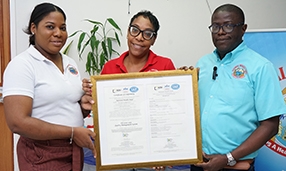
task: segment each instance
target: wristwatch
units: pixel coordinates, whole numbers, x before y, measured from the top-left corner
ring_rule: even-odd
[[[230,166],[234,166],[237,162],[236,161],[230,152],[226,154],[228,160],[227,165]]]

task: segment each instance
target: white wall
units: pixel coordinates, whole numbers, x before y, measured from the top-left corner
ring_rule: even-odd
[[[127,49],[126,37],[127,27],[132,16],[140,10],[147,9],[151,11],[158,17],[161,26],[157,40],[152,49],[155,53],[172,58],[177,67],[184,65],[195,65],[196,61],[203,55],[212,51],[213,47],[210,36],[210,33],[207,27],[210,25],[210,18],[211,12],[218,6],[224,3],[229,2],[239,5],[245,11],[246,21],[250,29],[286,28],[286,1],[284,0],[234,0],[230,1],[220,0],[211,0],[207,1],[203,0],[146,0],[142,1],[136,0],[130,0],[130,14],[128,14],[128,0],[84,0],[80,1],[60,0],[50,0],[55,4],[60,6],[65,11],[67,18],[68,32],[71,33],[79,29],[90,30],[89,23],[82,21],[86,18],[103,21],[108,17],[112,17],[119,25],[123,31],[123,35],[121,38],[122,45],[118,50],[119,54]],[[12,30],[13,40],[12,38],[13,57],[27,48],[28,44],[28,36],[22,30],[28,23],[30,13],[35,5],[44,1],[40,0],[30,0],[28,1],[18,0],[11,1],[12,24],[14,24]],[[76,44],[74,43],[69,55],[78,61],[76,49]],[[79,61],[80,71],[84,77],[88,77],[84,67],[85,61]]]
[[[67,20],[68,32],[71,33],[79,29],[90,30],[89,24],[82,20],[87,18],[100,21],[104,21],[108,17],[112,17],[119,25],[123,31],[123,35],[121,38],[122,46],[118,48],[118,52],[121,53],[127,50],[126,35],[129,22],[131,17],[140,10],[145,9],[152,11],[158,18],[161,26],[157,40],[152,49],[157,54],[172,58],[177,68],[184,65],[195,65],[196,61],[203,55],[211,52],[214,48],[211,41],[211,35],[207,27],[210,25],[210,20],[211,12],[218,6],[224,3],[233,3],[239,6],[244,10],[246,17],[246,21],[249,30],[266,29],[286,29],[286,0],[229,0],[231,1],[220,0],[130,0],[131,6],[128,7],[129,0],[83,0],[79,1],[67,0],[52,0],[48,2],[54,3],[62,8],[65,12],[67,16]],[[28,36],[22,30],[27,26],[30,13],[35,5],[45,1],[39,0],[30,0],[26,1],[20,0],[11,0],[11,37],[12,57],[28,48]],[[76,49],[76,45],[74,44],[69,54],[72,57],[77,61],[80,68],[80,71],[83,77],[88,77],[84,69],[85,61],[79,61]],[[17,165],[15,162],[15,170],[18,170]],[[130,14],[127,13],[130,9]]]

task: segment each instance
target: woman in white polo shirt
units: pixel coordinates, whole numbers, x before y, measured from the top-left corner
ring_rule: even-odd
[[[30,45],[28,49],[11,60],[6,69],[4,75],[3,88],[4,106],[7,123],[12,132],[19,134],[20,138],[17,145],[17,152],[19,167],[20,171],[43,170],[47,170],[51,171],[56,170],[78,171],[82,170],[83,162],[83,155],[81,146],[89,148],[95,152],[94,146],[91,139],[95,137],[95,133],[83,127],[83,119],[90,112],[85,104],[88,103],[81,86],[81,79],[75,61],[59,52],[65,43],[67,38],[66,23],[66,17],[64,11],[57,6],[50,3],[41,3],[36,6],[32,12],[26,33],[30,35]]]

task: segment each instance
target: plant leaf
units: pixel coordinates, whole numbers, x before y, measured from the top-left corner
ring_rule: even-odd
[[[115,32],[115,34],[116,40],[119,46],[121,46],[121,45],[117,32]]]
[[[90,76],[91,72],[91,65],[92,61],[91,60],[92,58],[89,52],[87,56],[86,68],[86,72],[88,72]]]
[[[120,53],[119,53],[113,49],[112,52],[118,55],[119,57],[120,55]]]
[[[67,55],[71,46],[71,45],[73,42],[73,40],[72,40],[63,51],[62,53]]]
[[[108,58],[109,59],[112,55],[112,38],[111,40],[108,36],[107,41],[107,43],[108,47],[107,45],[108,49],[108,55],[109,53]]]
[[[94,53],[89,52],[92,54],[90,54],[92,65],[91,64],[92,71],[93,76],[95,73],[98,73],[98,63],[95,59]]]
[[[99,64],[100,68],[98,69],[102,70],[103,66],[104,65],[106,61],[109,61],[105,59],[107,58],[104,58],[107,56],[102,52],[100,55],[100,63]]]
[[[79,53],[81,49],[81,45],[85,37],[86,33],[84,32],[82,33],[81,34],[79,38],[78,45],[77,47],[78,51]]]
[[[96,47],[96,42],[97,40],[95,36],[93,35],[90,39],[90,46],[92,50],[93,53],[94,51],[94,50]]]
[[[90,32],[92,36],[93,35],[98,31],[99,27],[96,25],[95,24],[93,28]]]
[[[101,25],[102,26],[104,25],[100,22],[88,19],[85,19],[85,21],[87,21],[91,23],[97,25]]]
[[[111,18],[107,18],[104,23],[96,21],[89,19],[84,20],[92,24],[92,28],[88,31],[79,30],[73,33],[70,37],[74,36],[81,32],[79,37],[77,46],[79,57],[82,58],[83,54],[87,54],[86,71],[91,75],[96,73],[100,73],[102,69],[104,64],[110,59],[113,53],[120,55],[118,52],[113,49],[114,43],[117,43],[120,47],[121,45],[119,38],[119,33],[122,36],[121,30],[115,21]],[[108,29],[108,27],[111,28],[112,29]],[[108,35],[113,35],[109,37]]]
[[[79,52],[80,58],[86,48],[87,46],[88,44],[89,46],[90,39],[88,39],[88,40],[84,45],[82,48],[83,49]]]
[[[108,56],[108,54],[105,42],[103,42],[105,41],[101,42],[101,46],[104,54],[106,56]],[[101,56],[100,57],[101,59]]]
[[[100,42],[99,40],[96,40],[94,46],[95,44],[95,49],[96,49],[95,53],[98,54],[99,47],[98,49]]]
[[[75,35],[79,32],[83,32],[81,30],[77,30],[79,31],[76,31],[69,36],[69,37],[73,37]]]
[[[107,18],[107,21],[115,28],[120,31],[121,34],[121,30],[114,20],[111,18]]]

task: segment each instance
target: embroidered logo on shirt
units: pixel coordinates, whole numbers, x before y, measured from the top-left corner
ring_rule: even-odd
[[[77,69],[73,66],[69,65],[68,68],[71,74],[72,73],[74,75],[78,75],[78,73]]]
[[[240,64],[236,66],[235,66],[232,71],[232,76],[235,78],[244,78],[247,73],[246,67],[244,65]]]

